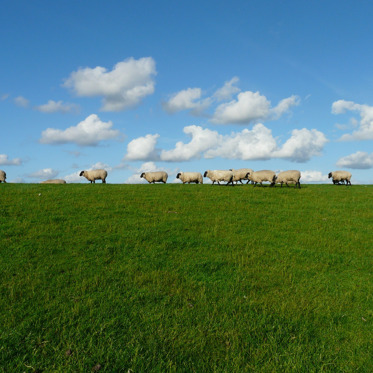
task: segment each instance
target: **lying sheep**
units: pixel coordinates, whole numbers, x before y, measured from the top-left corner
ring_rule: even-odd
[[[226,185],[232,184],[233,186],[233,178],[234,174],[233,171],[227,170],[208,170],[204,172],[204,177],[208,177],[213,182],[212,185],[216,182],[220,185],[220,181],[226,181],[227,183]]]
[[[346,185],[351,185],[351,181],[350,180],[352,175],[350,172],[346,171],[333,171],[328,174],[328,178],[332,178],[333,184],[339,184],[339,182],[342,182],[344,184],[345,181],[346,183]]]
[[[150,183],[161,182],[166,183],[166,182],[168,178],[168,174],[164,171],[157,171],[155,172],[143,172],[140,177],[145,179]]]
[[[84,176],[90,183],[95,183],[95,180],[102,180],[102,183],[106,183],[107,171],[103,169],[97,169],[95,170],[86,171],[81,171],[80,176]]]
[[[203,184],[203,181],[202,174],[198,172],[179,172],[176,177],[176,178],[180,179],[183,183],[183,184],[188,183],[194,183],[199,184],[197,183]]]
[[[66,184],[66,181],[62,179],[48,179],[50,180],[43,181],[40,183],[47,184]]]
[[[5,171],[1,170],[0,171],[0,183],[2,182],[6,183],[6,175]]]
[[[252,174],[253,170],[252,169],[246,168],[242,168],[240,169],[229,169],[234,173],[233,180],[234,182],[235,180],[238,184],[238,181],[240,181],[242,185],[243,184],[242,180],[247,180],[247,184],[249,183],[249,179],[248,179],[247,175],[250,171]]]
[[[289,171],[284,171],[279,173],[275,178],[275,183],[281,183],[281,188],[284,183],[289,187],[288,183],[295,183],[295,187],[297,187],[301,188],[300,183],[301,174],[300,171],[296,170],[287,170]]]
[[[258,182],[262,187],[263,185],[262,184],[265,180],[271,183],[270,187],[271,185],[272,187],[275,183],[276,173],[270,170],[259,170],[261,171],[248,172],[247,176],[249,180],[253,182],[255,187]]]

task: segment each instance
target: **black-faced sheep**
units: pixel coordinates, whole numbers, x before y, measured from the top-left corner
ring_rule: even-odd
[[[198,172],[179,172],[176,177],[177,178],[181,180],[183,184],[188,183],[194,183],[199,184],[197,183],[203,184],[203,181],[202,174]]]
[[[288,183],[295,183],[295,187],[297,187],[301,188],[300,183],[301,174],[300,171],[296,170],[287,170],[289,171],[284,171],[279,173],[276,177],[275,179],[275,183],[277,183],[281,184],[281,188],[284,183],[289,187]]]
[[[84,176],[90,183],[95,183],[95,180],[102,180],[102,183],[106,183],[107,171],[103,169],[96,169],[98,170],[94,170],[86,171],[88,170],[82,171],[81,170],[80,176]]]
[[[216,182],[220,185],[220,181],[224,181],[228,183],[226,185],[232,184],[233,186],[233,171],[225,170],[208,170],[204,172],[204,177],[208,177],[213,182],[212,185]]]
[[[168,174],[164,171],[157,171],[153,172],[143,172],[140,176],[140,178],[142,178],[146,179],[149,183],[161,182],[166,183],[168,178]]]
[[[6,175],[5,171],[1,170],[0,171],[0,183],[2,182],[6,183]]]
[[[247,175],[248,179],[253,182],[255,187],[258,182],[261,186],[263,186],[262,182],[267,181],[271,183],[270,187],[271,186],[274,186],[275,183],[276,173],[270,170],[262,170],[258,171],[250,172]]]
[[[346,181],[346,185],[351,185],[351,183],[350,178],[351,180],[352,175],[350,172],[346,171],[333,171],[328,174],[328,178],[332,178],[333,184],[339,184],[341,181],[344,185],[345,180]]]

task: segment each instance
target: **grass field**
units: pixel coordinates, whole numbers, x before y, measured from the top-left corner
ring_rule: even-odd
[[[232,187],[203,185],[141,185],[79,184],[75,185],[1,184],[0,192],[0,372],[89,372],[93,369],[103,372],[367,372],[373,372],[373,254],[373,186],[302,185],[302,189],[241,186]]]

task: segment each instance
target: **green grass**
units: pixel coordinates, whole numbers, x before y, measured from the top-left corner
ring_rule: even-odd
[[[0,184],[0,372],[88,372],[99,363],[103,372],[321,372],[373,372],[373,283],[372,279],[373,219],[373,186],[303,185],[302,189],[242,186],[232,187],[204,185],[72,185]]]

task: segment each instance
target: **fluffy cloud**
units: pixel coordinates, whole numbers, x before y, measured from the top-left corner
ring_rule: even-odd
[[[191,114],[198,115],[205,109],[209,106],[210,101],[209,99],[201,100],[202,92],[200,88],[188,88],[172,95],[169,101],[163,103],[162,105],[165,111],[172,114],[179,111],[186,110],[191,110]]]
[[[263,96],[258,92],[245,91],[238,94],[237,100],[233,100],[228,103],[225,103],[218,106],[211,121],[214,123],[225,124],[233,123],[238,124],[245,124],[268,117],[270,110],[270,103],[265,96]]]
[[[217,90],[214,94],[214,98],[218,101],[220,101],[231,100],[233,95],[241,91],[240,90],[240,89],[233,85],[239,82],[239,78],[237,77],[233,77],[230,81],[226,82],[225,83],[223,87]]]
[[[310,130],[306,129],[297,130],[293,130],[290,138],[281,146],[273,136],[271,130],[266,127],[262,124],[256,124],[251,130],[245,129],[239,132],[233,132],[228,135],[222,135],[217,132],[197,126],[189,126],[184,128],[184,132],[192,137],[190,143],[177,142],[175,148],[171,150],[163,150],[160,157],[162,161],[186,161],[203,157],[208,158],[222,157],[228,159],[255,160],[277,158],[288,159],[297,162],[305,162],[315,155],[319,155],[327,141],[324,134],[314,129]]]
[[[369,154],[370,153],[364,152],[359,151],[355,153],[345,157],[341,158],[337,161],[337,166],[340,167],[345,167],[353,169],[369,169],[373,168],[373,153]]]
[[[159,135],[157,134],[153,135],[149,134],[147,135],[133,140],[128,144],[127,149],[127,153],[124,159],[132,161],[139,160],[157,160],[159,157],[155,148]]]
[[[66,103],[65,105],[62,101],[55,102],[57,101],[49,100],[47,104],[42,105],[35,107],[35,109],[41,112],[48,113],[57,113],[55,112],[63,113],[78,112],[79,110],[79,106],[74,104],[70,104]]]
[[[264,159],[270,159],[272,154],[277,148],[276,142],[272,135],[271,130],[266,127],[262,124],[256,124],[252,130],[245,129],[240,132],[234,132],[229,135],[222,136],[219,142],[215,147],[208,150],[205,154],[205,158],[210,158],[221,157],[231,159],[253,160]]]
[[[280,150],[274,153],[274,157],[289,159],[296,162],[306,162],[313,156],[319,155],[322,150],[324,146],[328,141],[323,133],[315,129],[309,130],[304,128],[300,130],[296,129],[295,128],[292,132],[291,136],[285,143]]]
[[[29,106],[29,100],[28,100],[25,98],[21,96],[19,96],[15,98],[14,101],[16,105],[21,107],[26,108]]]
[[[173,113],[184,110],[188,110],[194,115],[202,115],[207,116],[205,110],[214,104],[221,102],[215,109],[214,115],[210,116],[210,122],[218,124],[248,124],[253,122],[277,119],[290,110],[290,108],[299,104],[300,100],[298,96],[293,95],[280,101],[278,105],[272,108],[269,100],[258,92],[253,92],[249,91],[243,92],[236,85],[239,81],[239,77],[234,77],[229,81],[225,82],[224,86],[220,88],[210,97],[202,99],[202,90],[199,88],[189,88],[178,92],[172,95],[168,102],[163,103],[163,109],[169,113]],[[234,94],[238,94],[236,99],[231,100]]]
[[[323,175],[320,171],[314,171],[310,170],[312,171],[301,171],[301,180],[303,183],[322,182],[327,182],[328,180],[328,176],[327,174]]]
[[[294,95],[291,96],[280,101],[278,105],[275,108],[271,109],[271,113],[272,119],[276,119],[280,118],[283,114],[289,112],[289,111],[291,107],[299,105],[300,100],[298,96]]]
[[[221,135],[218,134],[218,132],[203,128],[199,126],[192,125],[184,128],[184,133],[192,137],[191,141],[189,143],[177,142],[175,148],[171,150],[163,150],[161,153],[161,160],[166,161],[186,161],[195,158],[200,158],[202,152],[206,151],[214,146],[221,141]]]
[[[83,181],[83,177],[80,177],[80,172],[82,171],[77,171],[73,173],[65,176],[64,177],[63,179],[68,183],[79,183]]]
[[[344,134],[340,139],[341,141],[362,140],[373,140],[373,108],[372,106],[357,104],[351,101],[340,100],[332,103],[332,114],[343,114],[349,111],[355,111],[359,112],[361,118],[358,129],[350,134]]]
[[[14,165],[21,165],[22,161],[21,158],[15,158],[12,160],[10,160],[6,154],[0,154],[0,165],[5,165],[9,166]]]
[[[213,123],[222,124],[248,124],[260,120],[264,120],[277,119],[290,110],[288,109],[299,104],[299,97],[294,95],[280,101],[276,107],[272,108],[269,100],[258,92],[245,91],[238,94],[237,100],[233,100],[228,103],[225,103],[218,106],[211,120]]]
[[[106,68],[98,66],[94,68],[82,68],[72,73],[69,78],[65,81],[64,86],[72,89],[78,96],[85,97],[103,96],[103,111],[120,111],[134,106],[140,103],[142,99],[154,92],[154,82],[153,77],[156,73],[155,62],[151,57],[136,59],[130,58],[121,62],[117,63],[110,72]]]
[[[46,168],[35,172],[28,175],[28,177],[33,178],[41,179],[42,180],[47,179],[51,179],[55,178],[58,174],[59,172],[50,168]]]
[[[42,136],[39,143],[48,144],[55,144],[74,143],[81,146],[96,146],[100,141],[112,139],[118,137],[121,133],[117,130],[112,130],[113,125],[111,121],[107,122],[102,122],[96,114],[92,114],[83,121],[74,126],[68,128],[64,130],[49,128],[42,132]]]

